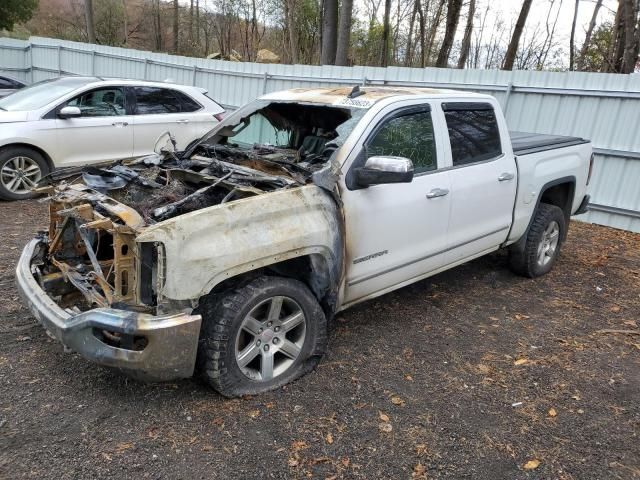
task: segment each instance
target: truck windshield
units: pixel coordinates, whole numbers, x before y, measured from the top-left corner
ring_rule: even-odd
[[[234,112],[202,139],[199,145],[206,146],[223,145],[246,150],[264,147],[298,151],[300,159],[315,155],[321,155],[328,149],[334,150],[341,146],[368,109],[322,104],[313,104],[294,102],[256,101]]]

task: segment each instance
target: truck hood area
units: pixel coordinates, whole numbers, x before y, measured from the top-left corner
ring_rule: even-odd
[[[340,170],[333,158],[341,140],[336,128],[352,118],[349,109],[262,102],[224,122],[214,133],[184,152],[169,151],[137,159],[84,167],[74,167],[53,172],[49,178],[51,184],[40,189],[49,194],[50,218],[46,246],[36,260],[40,283],[62,308],[84,311],[97,307],[116,307],[147,313],[155,313],[167,263],[163,242],[145,240],[145,232],[162,230],[171,237],[178,236],[193,214],[221,208],[236,201],[288,190],[295,190],[313,184],[333,194]],[[253,131],[275,130],[279,146],[253,141],[249,144],[234,139],[252,123]],[[242,229],[250,228],[251,216],[259,213],[241,209],[246,218],[233,220]],[[271,125],[254,127],[258,120],[265,120]],[[224,225],[225,231],[231,231],[235,225]],[[343,138],[351,130],[342,130]]]

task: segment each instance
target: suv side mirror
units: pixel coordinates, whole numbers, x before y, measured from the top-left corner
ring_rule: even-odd
[[[81,116],[81,112],[79,108],[74,106],[66,106],[64,107],[58,111],[57,116],[60,118],[65,119],[72,118],[76,118]]]
[[[372,156],[366,160],[364,167],[355,169],[356,179],[357,183],[362,187],[367,187],[371,185],[395,183],[408,183],[412,182],[414,171],[412,162],[409,158],[390,156]]]

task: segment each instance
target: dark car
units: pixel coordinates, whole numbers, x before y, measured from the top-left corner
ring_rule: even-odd
[[[3,75],[0,75],[0,98],[4,97],[26,86],[27,85],[23,82],[14,78]]]

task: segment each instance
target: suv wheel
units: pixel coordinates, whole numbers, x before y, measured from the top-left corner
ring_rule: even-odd
[[[47,174],[49,170],[47,163],[40,153],[34,150],[24,147],[10,147],[0,151],[0,198],[7,200],[21,200],[35,197],[30,188],[36,187],[41,178]]]
[[[563,211],[557,206],[541,203],[538,208],[531,226],[527,234],[524,250],[519,252],[512,249],[509,256],[511,269],[516,273],[532,278],[543,275],[549,272],[557,260],[566,229],[565,217]]]
[[[236,289],[204,298],[199,309],[203,316],[198,355],[198,366],[206,381],[221,394],[228,397],[259,393],[274,389],[292,381],[309,372],[315,367],[326,350],[327,342],[327,325],[326,318],[315,297],[305,285],[297,280],[278,277],[261,276]]]

